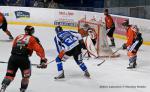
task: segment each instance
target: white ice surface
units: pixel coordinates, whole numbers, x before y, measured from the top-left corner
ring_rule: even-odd
[[[48,65],[48,68],[43,70],[35,68],[33,65],[32,70],[32,74],[27,92],[149,92],[150,88],[150,54],[149,56],[150,51],[150,47],[148,46],[143,46],[139,49],[137,62],[138,64],[138,68],[134,70],[127,70],[126,68],[128,65],[128,58],[126,54],[126,51],[121,50],[117,53],[119,53],[122,55],[118,58],[108,59],[105,60],[107,61],[100,66],[97,66],[98,63],[102,62],[102,59],[96,59],[84,60],[85,64],[86,64],[91,75],[91,79],[87,79],[83,76],[83,72],[80,69],[76,64],[72,58],[71,58],[64,63],[63,62],[65,73],[65,77],[67,77],[63,80],[56,81],[54,78],[57,74],[57,72],[56,63],[54,62]],[[55,35],[55,31],[51,28],[37,27],[35,27],[35,34],[40,40],[43,45],[44,48],[46,53],[46,57],[47,57],[49,61],[54,60],[57,55],[54,42],[53,39]],[[12,44],[11,42],[5,42],[5,40],[9,38],[5,35],[0,29],[0,61],[4,61],[7,62],[9,58]],[[19,92],[21,77],[20,71],[18,71],[14,80],[7,89],[6,92]],[[24,26],[9,25],[9,28],[13,35],[16,36],[20,34],[24,33]],[[0,82],[2,81],[4,76],[5,76],[7,65],[8,64],[4,64],[0,63]],[[38,63],[40,62],[38,57],[34,53],[32,57],[30,59],[32,63]],[[116,39],[117,46],[118,47],[114,48],[114,51],[121,46],[124,42],[123,40]],[[145,88],[140,88],[136,86],[142,86]],[[105,86],[105,89],[100,87]],[[110,87],[116,87],[114,88],[108,88]],[[133,88],[129,88],[127,87],[132,87]],[[117,87],[121,87],[122,88],[117,88]]]

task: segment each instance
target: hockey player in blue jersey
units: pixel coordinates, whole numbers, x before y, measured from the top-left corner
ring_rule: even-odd
[[[56,58],[57,67],[59,75],[54,78],[55,79],[60,79],[65,78],[63,67],[63,65],[62,61],[68,60],[67,59],[71,56],[73,56],[74,59],[81,69],[84,73],[84,76],[90,78],[90,75],[87,69],[87,68],[83,62],[81,48],[82,50],[83,40],[80,34],[76,32],[72,31],[62,31],[64,30],[60,27],[62,26],[57,26],[55,29],[57,35],[56,35],[54,39],[57,49],[57,50],[59,54]]]

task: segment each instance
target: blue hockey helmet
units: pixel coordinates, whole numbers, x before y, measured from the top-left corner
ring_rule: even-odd
[[[64,30],[62,28],[61,26],[56,26],[55,29],[56,33],[58,33]]]

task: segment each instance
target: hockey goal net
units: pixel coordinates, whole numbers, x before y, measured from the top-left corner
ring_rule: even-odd
[[[102,57],[119,57],[119,54],[113,54],[113,52],[111,48],[109,47],[107,39],[105,25],[104,23],[100,21],[96,21],[95,19],[87,20],[82,19],[84,20],[79,20],[78,23],[78,30],[83,29],[84,29],[84,25],[86,24],[87,25],[91,28],[94,29],[95,32],[97,37],[96,38],[96,43],[94,47],[95,47],[96,52],[94,52],[94,53],[89,50],[90,48],[91,50],[91,46],[88,47],[89,40],[84,40],[84,41],[86,45],[87,51],[95,55],[95,56]],[[88,36],[87,34],[89,33],[83,32],[87,35],[84,36],[84,38],[87,38]]]

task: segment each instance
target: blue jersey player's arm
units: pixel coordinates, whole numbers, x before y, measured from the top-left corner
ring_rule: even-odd
[[[76,37],[79,41],[83,39],[82,38],[81,34],[80,34],[77,32],[73,31],[69,31],[70,33]]]
[[[58,38],[57,37],[56,35],[54,39],[54,40],[57,50],[57,51],[59,54],[62,49],[62,45]]]
[[[81,47],[81,48],[86,49],[86,46],[80,33],[73,31],[68,31],[77,38]]]

